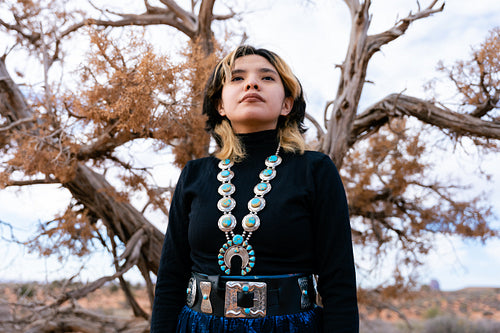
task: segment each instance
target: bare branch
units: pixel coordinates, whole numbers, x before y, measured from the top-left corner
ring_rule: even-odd
[[[0,59],[0,101],[1,99],[0,108],[0,114],[11,121],[16,121],[22,119],[32,118],[33,114],[28,107],[25,99],[19,88],[12,79],[6,68],[4,59]]]
[[[44,308],[61,306],[65,301],[72,299],[73,300],[79,299],[96,290],[103,286],[107,282],[111,281],[121,276],[137,264],[139,257],[140,251],[144,242],[144,239],[148,237],[145,235],[138,235],[142,238],[138,238],[136,242],[134,243],[125,263],[116,273],[110,276],[102,277],[92,283],[87,285],[82,288],[73,290],[66,293],[53,303],[44,307]]]
[[[41,35],[38,33],[33,32],[32,34],[28,34],[24,32],[22,28],[19,24],[13,25],[10,24],[0,19],[0,24],[9,30],[12,30],[17,32],[18,33],[31,43],[34,44],[40,39]]]
[[[77,154],[76,155],[79,160],[86,160],[89,158],[98,158],[107,155],[113,151],[117,147],[129,141],[139,137],[139,135],[137,134],[126,132],[128,133],[123,133],[113,134],[114,130],[117,126],[116,124],[109,127],[101,134],[89,145],[81,146]]]
[[[124,252],[119,258],[117,258],[116,247],[117,247],[113,237],[110,237],[112,248],[113,255],[115,259],[115,268],[118,272],[120,269],[118,262],[124,258],[128,258],[138,263],[140,262],[140,253],[143,243],[147,240],[147,236],[143,229],[139,229],[130,239]],[[135,299],[130,289],[123,276],[119,276],[118,278],[122,289],[136,317],[142,317],[147,320],[149,319],[149,315],[142,309]]]
[[[203,49],[207,55],[213,53],[214,49],[214,46],[212,41],[213,35],[211,28],[211,24],[213,19],[213,9],[215,0],[203,0],[200,6],[198,17],[199,22],[198,27],[198,32],[200,39],[204,42]]]
[[[144,3],[148,13],[153,14],[168,14],[170,11],[167,9],[154,6],[149,3],[149,1],[145,0],[144,1]]]
[[[325,133],[322,128],[318,121],[308,113],[306,111],[305,116],[305,118],[309,120],[315,127],[317,131],[317,139],[320,140],[325,134]]]
[[[10,131],[13,128],[25,123],[33,122],[37,119],[35,117],[31,117],[29,118],[20,119],[16,121],[15,121],[4,127],[0,127],[0,132]]]
[[[222,21],[231,19],[235,17],[236,17],[237,13],[230,9],[231,13],[223,15],[213,15],[213,19],[218,21]]]
[[[332,100],[331,101],[327,101],[326,105],[325,103],[324,114],[324,119],[325,128],[328,128],[328,108],[336,101]]]
[[[42,179],[25,180],[19,181],[10,181],[6,184],[4,184],[8,187],[15,186],[27,186],[45,184],[60,184],[60,180],[53,178],[46,177],[48,178]]]
[[[360,0],[344,0],[344,1],[349,9],[352,17],[353,17],[358,10],[360,6],[359,1]],[[370,0],[364,0],[367,1],[369,4],[370,2]]]
[[[137,26],[160,25],[167,25],[176,28],[187,35],[188,37],[193,38],[196,32],[192,27],[188,27],[178,20],[176,18],[173,13],[163,14],[154,14],[145,13],[141,14],[131,14],[125,19],[113,21],[111,20],[86,19],[69,27],[60,34],[58,38],[62,38],[83,27],[92,25],[106,27],[121,27],[133,25]]]
[[[174,13],[176,17],[180,19],[190,30],[195,31],[197,30],[197,24],[198,22],[196,18],[190,13],[186,11],[178,5],[175,1],[169,0],[160,0],[160,2],[164,4]]]
[[[444,129],[449,130],[458,135],[470,135],[478,137],[493,139],[500,139],[500,122],[486,121],[468,114],[463,114],[451,111],[445,108],[436,106],[434,103],[413,97],[399,94],[392,94],[370,107],[356,118],[353,126],[351,142],[358,136],[365,132],[370,131],[374,126],[380,126],[387,122],[391,117],[399,117],[405,115],[414,117],[425,123]]]
[[[408,16],[404,18],[399,21],[390,29],[378,34],[369,36],[367,38],[367,54],[370,56],[379,50],[381,46],[386,44],[390,42],[403,35],[406,31],[412,22],[424,18],[428,17],[436,13],[443,11],[445,3],[443,2],[441,6],[437,8],[434,8],[439,0],[433,0],[426,9],[421,10],[419,5],[419,9],[414,15],[410,12]]]

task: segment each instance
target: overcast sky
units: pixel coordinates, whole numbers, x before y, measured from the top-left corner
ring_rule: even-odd
[[[246,1],[248,13],[239,28],[246,30],[249,44],[270,49],[281,55],[291,66],[301,81],[306,92],[309,112],[321,119],[325,101],[334,99],[339,73],[335,66],[343,61],[348,41],[350,24],[349,12],[343,1],[302,1],[276,0],[272,1]],[[419,97],[428,97],[422,86],[438,74],[435,69],[439,60],[449,64],[459,59],[469,58],[471,46],[479,44],[493,27],[500,25],[500,0],[448,0],[443,12],[414,23],[403,37],[385,46],[373,58],[368,69],[367,79],[374,83],[366,86],[362,96],[361,108],[373,103],[390,93],[399,92]],[[443,289],[450,290],[471,286],[500,286],[500,243],[499,239],[489,241],[484,245],[452,239],[440,239],[438,249],[429,257],[428,264],[422,271],[422,283],[434,278],[438,279]],[[0,220],[14,224],[22,235],[34,230],[38,221],[48,220],[68,204],[69,194],[55,186],[37,186],[21,191],[11,188],[0,191]],[[5,259],[0,262],[0,280],[39,280],[56,278],[61,274],[68,275],[82,264],[74,261],[64,264],[65,270],[53,259],[40,259],[33,255],[25,255],[20,247],[0,241],[0,248]],[[481,164],[481,168],[494,174],[489,183],[478,179],[474,175],[478,172],[477,155],[471,150],[468,156],[459,151],[448,154],[439,153],[436,157],[440,172],[460,176],[464,182],[470,182],[477,189],[488,191],[490,201],[495,207],[497,216],[500,216],[500,173],[497,169],[500,164],[500,156],[490,156]],[[373,16],[371,33],[376,33],[390,28],[398,19],[417,9],[416,0],[374,0],[371,9]],[[169,156],[151,156],[147,150],[136,147],[132,153],[139,162],[143,156],[154,163],[160,172]],[[89,265],[83,276],[89,280],[111,270],[111,262],[101,262]],[[170,171],[161,173],[165,179],[159,180],[165,185],[179,173]],[[446,102],[451,102],[451,96],[443,87],[442,94]],[[7,236],[8,229],[0,226],[0,236]],[[223,6],[218,5],[216,12],[225,13]],[[431,1],[421,0],[421,5],[425,6]],[[161,38],[157,35],[150,34],[150,39]],[[384,278],[382,273],[374,278],[380,280]]]

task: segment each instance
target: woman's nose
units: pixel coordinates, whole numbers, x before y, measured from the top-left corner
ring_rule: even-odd
[[[256,80],[251,78],[246,82],[245,89],[247,91],[252,89],[259,90],[259,86]]]

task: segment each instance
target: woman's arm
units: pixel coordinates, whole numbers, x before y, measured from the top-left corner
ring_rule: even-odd
[[[355,333],[359,331],[359,317],[357,304],[355,272],[353,254],[350,223],[347,202],[344,188],[337,170],[331,159],[325,155],[315,164],[313,176],[315,185],[313,221],[315,225],[315,233],[316,247],[315,252],[318,277],[318,289],[321,296],[324,308],[324,322],[325,332],[344,332]]]

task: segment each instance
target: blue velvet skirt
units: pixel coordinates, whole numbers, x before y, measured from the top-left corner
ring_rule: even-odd
[[[268,316],[261,318],[253,318],[249,319],[243,318],[227,318],[204,314],[192,310],[185,305],[179,316],[179,320],[176,333],[319,333],[323,332],[322,327],[322,308],[318,307],[307,311],[289,315],[275,316]]]

